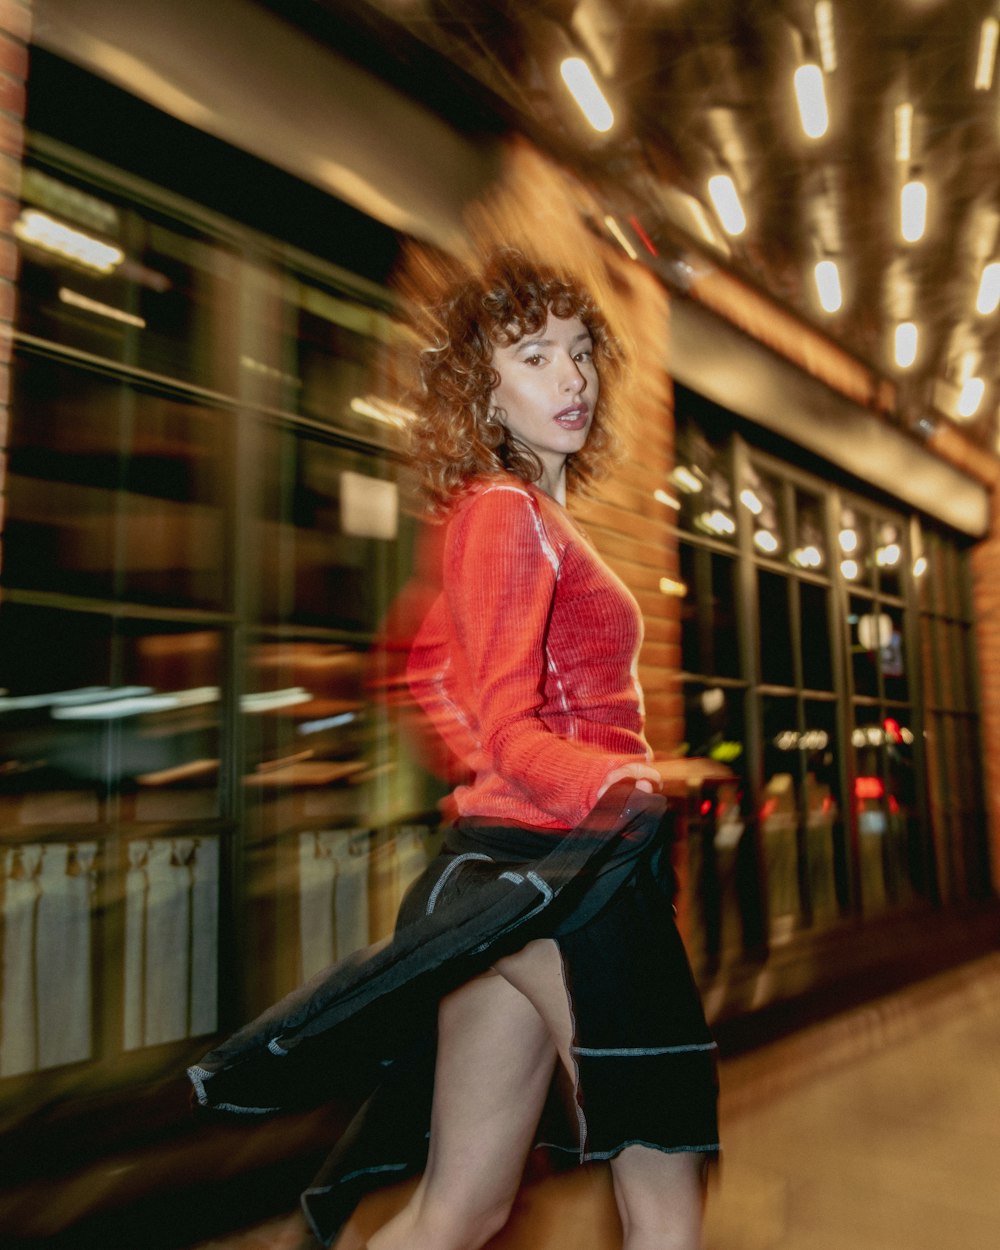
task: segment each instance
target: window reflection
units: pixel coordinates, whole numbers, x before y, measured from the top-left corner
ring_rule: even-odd
[[[799,735],[796,701],[793,697],[770,697],[763,699],[764,781],[759,815],[766,870],[767,888],[772,926],[772,936],[776,941],[789,937],[801,914],[799,871]]]
[[[119,594],[149,602],[207,607],[219,606],[223,592],[222,463],[227,448],[228,414],[129,386],[87,371],[24,355],[18,359],[14,373],[13,421],[9,455],[4,578],[8,585],[106,598]]]
[[[758,568],[758,602],[761,679],[766,684],[794,686],[794,652],[789,599],[790,583],[785,576]]]
[[[2,976],[0,980],[0,1076],[7,1077],[87,1060],[93,1055],[93,1018],[95,923],[98,845],[94,840],[48,840],[4,845],[0,850],[0,936],[2,940]]]

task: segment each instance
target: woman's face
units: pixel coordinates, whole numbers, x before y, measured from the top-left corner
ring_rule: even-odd
[[[527,335],[510,346],[497,346],[492,362],[501,379],[491,395],[491,407],[499,410],[498,417],[513,435],[539,457],[545,471],[541,485],[549,491],[561,478],[567,456],[582,449],[587,440],[599,394],[599,378],[593,358],[593,345],[590,333],[579,317],[561,319],[550,312],[540,333]]]

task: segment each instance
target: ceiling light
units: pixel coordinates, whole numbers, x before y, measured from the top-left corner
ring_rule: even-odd
[[[840,569],[843,576],[846,580],[852,581],[858,578],[860,571],[858,563],[852,559],[846,559],[840,562]]]
[[[915,561],[912,570],[914,578],[919,578],[923,576],[927,569],[928,565],[927,559],[923,556],[919,556]]]
[[[13,233],[23,241],[102,274],[110,274],[124,259],[124,252],[118,247],[95,238],[88,234],[35,209],[25,209],[14,224]]]
[[[769,530],[760,529],[755,532],[753,540],[756,547],[763,552],[767,554],[772,554],[776,552],[779,545],[777,537]]]
[[[989,315],[995,312],[1000,302],[1000,263],[994,262],[985,266],[982,273],[976,304],[977,311],[982,315]]]
[[[885,546],[877,548],[875,555],[876,563],[879,567],[886,568],[890,568],[898,564],[901,557],[901,547],[896,543],[890,543]]]
[[[918,340],[918,328],[913,322],[904,322],[897,325],[895,332],[895,360],[898,367],[903,368],[908,368],[913,365],[916,359]]]
[[[90,298],[69,288],[61,287],[58,292],[58,296],[61,301],[67,304],[106,318],[139,328],[145,328],[147,323],[143,318],[116,307]]]
[[[857,550],[859,542],[857,532],[853,528],[845,527],[840,532],[838,536],[838,540],[842,551],[846,554],[854,553]]]
[[[763,504],[759,498],[753,490],[747,488],[742,491],[740,495],[740,500],[743,505],[755,515],[760,515],[763,510]]]
[[[560,73],[568,89],[589,123],[597,131],[603,133],[611,129],[614,122],[614,115],[612,110],[595,79],[589,66],[582,58],[570,57],[561,62]]]
[[[794,73],[794,84],[802,128],[809,138],[818,139],[827,132],[829,121],[825,96],[823,71],[818,65],[807,64],[799,67]]]
[[[982,378],[970,377],[964,382],[956,407],[957,415],[965,419],[973,417],[978,409],[985,391],[985,383]]]
[[[716,175],[708,180],[708,191],[723,228],[732,236],[738,236],[746,229],[747,221],[734,183],[730,175]]]
[[[823,69],[826,73],[830,73],[837,69],[837,61],[833,19],[833,5],[831,0],[818,0],[815,6],[815,16],[821,60]]]
[[[903,239],[910,243],[917,242],[923,235],[926,227],[927,193],[926,184],[918,180],[914,180],[905,184],[902,189],[900,202],[901,214],[901,231]]]
[[[684,465],[678,465],[670,475],[672,481],[687,493],[699,493],[703,488],[703,484],[697,475]]]
[[[638,254],[622,231],[614,217],[610,215],[606,215],[604,219],[606,225],[609,231],[614,237],[631,260],[638,260]]]
[[[974,84],[976,90],[988,91],[992,84],[1000,25],[995,17],[988,17],[982,22],[976,72]]]
[[[912,158],[913,105],[907,102],[897,106],[894,112],[895,132],[895,154],[897,162],[908,163]]]
[[[684,598],[688,592],[688,588],[684,582],[666,577],[662,577],[659,582],[659,588],[662,593],[671,597]]]
[[[823,556],[819,548],[811,544],[794,549],[788,558],[800,568],[820,568],[823,563]]]
[[[820,303],[825,312],[834,313],[841,308],[843,301],[839,273],[836,263],[826,259],[816,264],[814,273]]]

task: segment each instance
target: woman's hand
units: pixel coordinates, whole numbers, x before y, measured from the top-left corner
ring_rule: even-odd
[[[636,788],[649,793],[659,789],[661,785],[661,779],[660,774],[656,768],[649,764],[637,762],[637,763],[620,766],[607,774],[597,793],[598,800],[612,786],[621,780],[635,779]]]

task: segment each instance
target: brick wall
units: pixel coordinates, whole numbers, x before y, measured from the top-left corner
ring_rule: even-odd
[[[1000,488],[995,487],[991,493],[991,533],[975,548],[972,561],[973,595],[980,682],[986,799],[990,833],[991,876],[994,890],[1000,894]]]
[[[20,181],[29,39],[31,30],[31,0],[0,0],[0,567],[2,567],[2,542],[5,496],[5,477],[8,418],[9,382],[17,270],[17,251],[12,229],[19,210]]]

